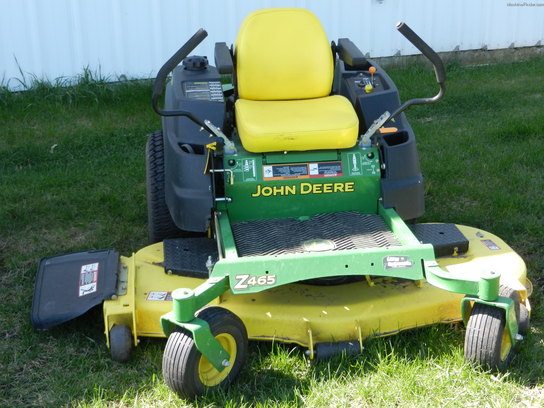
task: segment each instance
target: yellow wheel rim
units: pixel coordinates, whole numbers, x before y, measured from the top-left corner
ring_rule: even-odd
[[[217,386],[218,385],[227,378],[233,367],[237,353],[237,347],[235,339],[232,335],[225,333],[216,336],[215,338],[230,355],[229,361],[229,365],[220,372],[203,356],[201,356],[198,367],[199,378],[203,385],[209,387]]]
[[[512,347],[512,345],[510,337],[507,329],[505,328],[503,332],[503,334],[500,347],[501,347],[500,352],[500,357],[501,361],[505,361],[507,359]]]

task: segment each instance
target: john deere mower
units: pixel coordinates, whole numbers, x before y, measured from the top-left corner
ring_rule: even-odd
[[[243,367],[249,339],[294,343],[306,348],[309,358],[323,358],[338,352],[361,352],[365,340],[431,324],[463,321],[466,325],[465,358],[492,370],[506,367],[515,347],[529,328],[531,286],[523,260],[500,238],[481,229],[445,223],[418,224],[413,221],[424,213],[424,190],[414,133],[403,112],[411,105],[435,103],[444,95],[445,72],[439,56],[403,22],[396,29],[432,62],[439,87],[437,96],[400,102],[397,88],[385,71],[346,37],[330,43],[316,16],[303,9],[281,8],[254,11],[244,20],[234,45],[215,43],[215,68],[203,56],[188,56],[208,34],[201,28],[160,69],[153,87],[152,106],[162,118],[162,130],[149,135],[146,152],[149,229],[151,244],[127,258],[112,250],[88,251],[46,258],[39,264],[32,313],[33,326],[41,330],[66,321],[102,302],[106,340],[113,359],[126,362],[141,336],[168,337],[162,362],[165,381],[178,395],[189,398],[231,383]],[[164,90],[164,103],[158,103]]]

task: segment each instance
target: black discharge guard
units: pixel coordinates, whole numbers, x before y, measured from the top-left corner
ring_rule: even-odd
[[[115,294],[119,260],[119,253],[113,249],[85,251],[44,258],[40,262],[37,273],[32,308],[31,322],[35,329],[44,330],[76,318]]]

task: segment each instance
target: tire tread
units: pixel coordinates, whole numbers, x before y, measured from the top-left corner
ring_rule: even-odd
[[[508,364],[512,354],[512,350],[507,358],[501,362],[500,354],[500,350],[503,333],[505,329],[505,319],[503,310],[483,304],[476,303],[473,308],[472,312],[467,325],[465,340],[465,346],[464,355],[467,360],[481,364],[484,368],[491,369],[502,369]]]
[[[146,177],[148,220],[148,234],[150,243],[160,242],[169,238],[175,238],[183,236],[183,231],[176,226],[170,214],[165,198],[165,188],[164,143],[162,131],[157,131],[148,135],[146,147]]]

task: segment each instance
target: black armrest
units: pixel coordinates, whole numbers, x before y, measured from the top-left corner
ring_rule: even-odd
[[[232,56],[228,47],[225,42],[215,43],[214,56],[215,60],[215,64],[220,74],[232,74],[234,70]]]
[[[350,39],[346,38],[341,38],[338,40],[337,51],[339,56],[344,62],[352,67],[357,68],[368,68],[368,63],[364,55],[358,48]]]

